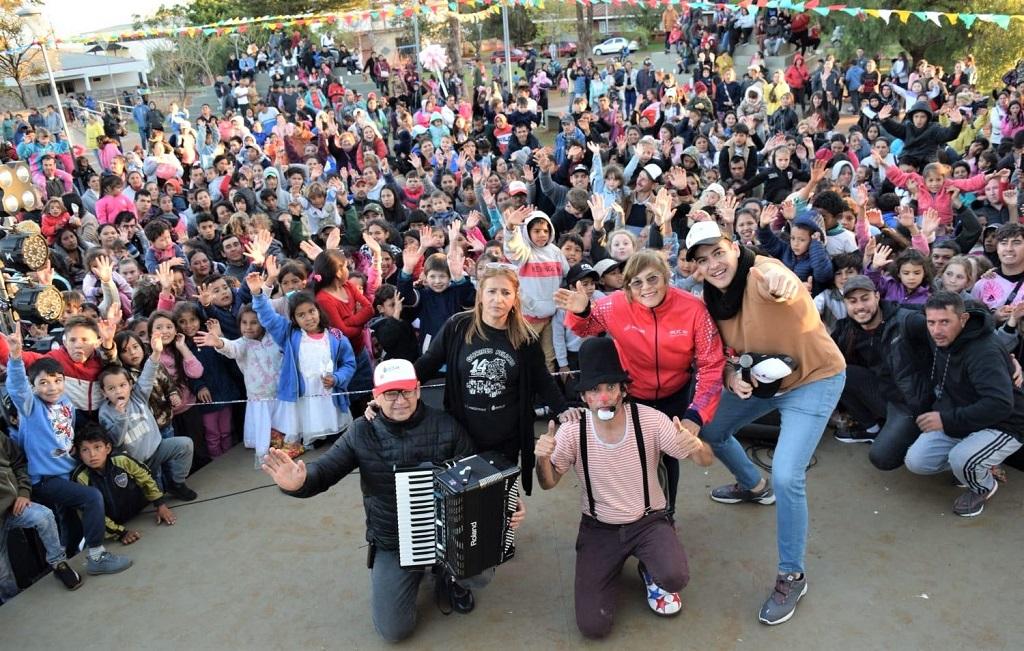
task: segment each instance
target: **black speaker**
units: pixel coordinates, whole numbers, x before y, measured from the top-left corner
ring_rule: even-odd
[[[23,529],[15,528],[8,533],[8,556],[19,590],[25,590],[52,570],[46,559],[46,552],[41,540],[34,529]]]

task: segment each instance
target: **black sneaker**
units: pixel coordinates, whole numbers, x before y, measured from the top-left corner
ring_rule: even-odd
[[[475,608],[475,600],[472,591],[457,584],[452,577],[449,592],[451,602],[451,606],[454,611],[463,614],[468,614]]]
[[[842,428],[834,430],[833,437],[839,442],[848,444],[855,443],[872,443],[876,435],[867,432],[866,430],[858,428]]]
[[[184,482],[180,483],[173,483],[173,482],[168,485],[167,493],[173,497],[185,502],[194,501],[197,497],[197,493],[186,485]]]
[[[67,589],[72,591],[77,589],[82,585],[83,580],[80,574],[76,571],[65,561],[62,561],[53,568],[53,573],[56,578],[60,580]]]
[[[744,502],[751,502],[766,505],[774,504],[776,500],[775,496],[769,484],[766,482],[763,490],[759,492],[755,492],[742,488],[739,484],[735,484],[723,486],[713,489],[710,494],[711,499],[718,502],[726,504],[734,504]]]

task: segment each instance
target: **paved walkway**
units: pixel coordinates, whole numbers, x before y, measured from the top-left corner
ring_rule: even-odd
[[[774,629],[757,624],[756,613],[772,582],[775,568],[774,507],[726,506],[709,501],[706,490],[730,479],[720,463],[705,470],[685,463],[679,492],[680,534],[689,554],[692,578],[680,617],[661,621],[647,610],[633,561],[623,571],[616,627],[605,648],[733,650],[996,650],[1021,648],[1019,546],[1024,537],[1024,478],[1015,470],[981,517],[963,520],[949,511],[957,490],[948,475],[918,478],[902,470],[883,475],[868,464],[865,445],[841,445],[827,436],[808,475],[812,526],[808,549],[809,593],[792,621]],[[286,650],[387,648],[375,635],[368,611],[363,518],[358,477],[349,477],[324,496],[302,501],[277,492],[253,466],[252,452],[238,447],[189,480],[202,499],[223,498],[177,507],[178,525],[157,528],[146,514],[135,523],[145,537],[124,551],[136,561],[133,568],[117,576],[88,577],[80,590],[71,594],[48,576],[0,610],[4,649]],[[565,649],[589,646],[576,631],[573,613],[573,548],[579,515],[579,486],[570,474],[555,491],[534,493],[515,559],[498,570],[494,583],[479,594],[474,614],[443,616],[430,604],[429,581],[420,593],[418,630],[408,647],[420,649]]]

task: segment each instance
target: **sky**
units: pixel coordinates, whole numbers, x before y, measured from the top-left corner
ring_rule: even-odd
[[[68,37],[85,32],[89,32],[132,22],[132,15],[152,13],[162,4],[177,4],[171,0],[131,0],[127,2],[112,0],[100,2],[92,2],[80,0],[46,0],[42,10],[58,37]]]

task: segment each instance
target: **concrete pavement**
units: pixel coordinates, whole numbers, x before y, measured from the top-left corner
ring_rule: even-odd
[[[951,515],[950,506],[957,493],[950,476],[916,477],[903,470],[882,474],[867,463],[867,446],[839,444],[826,435],[808,476],[811,522],[807,564],[810,590],[792,621],[774,629],[757,624],[756,613],[772,584],[776,561],[773,506],[723,506],[707,499],[708,488],[732,480],[719,463],[705,470],[684,463],[679,496],[679,532],[689,554],[692,581],[683,593],[684,608],[681,616],[665,621],[649,613],[632,560],[622,574],[617,623],[608,643],[618,648],[872,650],[1021,649],[1019,546],[1024,534],[1024,480],[1015,470],[980,518],[965,519]],[[80,591],[69,593],[49,576],[0,609],[4,647],[18,650],[144,648],[148,650],[383,649],[369,618],[363,515],[357,476],[347,478],[327,494],[304,501],[282,495],[253,465],[252,451],[237,447],[189,480],[204,502],[175,507],[177,526],[157,528],[146,514],[134,523],[144,538],[131,547],[110,546],[133,557],[136,565],[118,576],[88,577]],[[591,646],[576,631],[573,610],[574,543],[579,516],[579,484],[571,474],[554,491],[533,494],[514,560],[498,569],[495,581],[478,595],[475,613],[445,617],[434,608],[428,580],[419,594],[419,629],[407,646],[419,649],[482,648],[561,649]],[[81,555],[72,564],[82,569]]]

